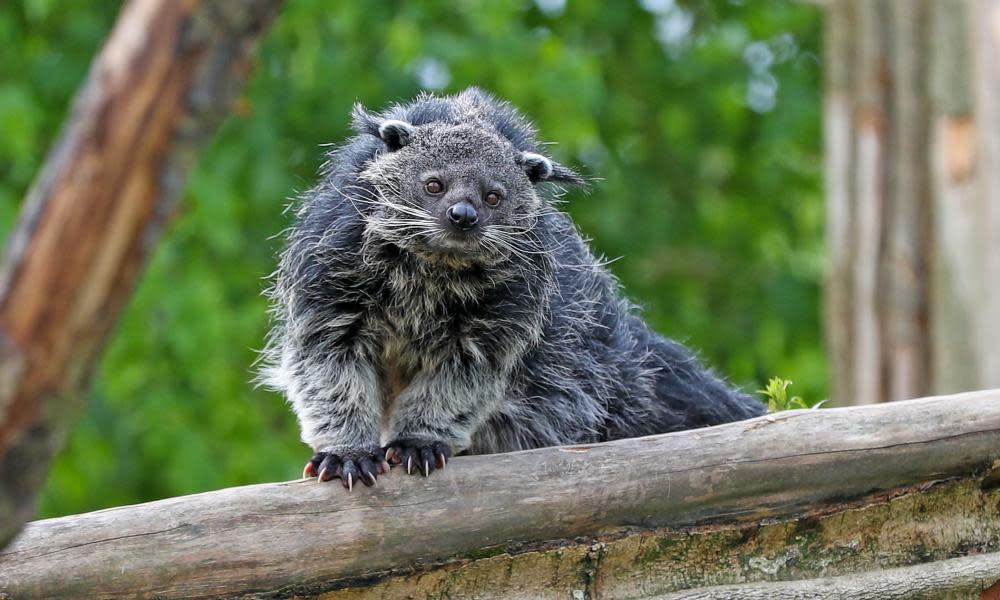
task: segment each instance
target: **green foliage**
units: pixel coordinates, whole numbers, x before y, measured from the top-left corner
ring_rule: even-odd
[[[764,395],[766,399],[769,412],[774,412],[786,410],[810,408],[819,408],[827,401],[823,400],[811,405],[798,396],[788,397],[788,393],[787,388],[794,383],[790,380],[786,380],[779,377],[772,377],[767,383],[764,389],[758,391],[757,393]]]
[[[286,199],[311,185],[322,158],[321,144],[344,138],[353,101],[376,107],[414,96],[422,87],[451,92],[476,84],[509,99],[534,118],[556,158],[597,179],[590,194],[572,193],[565,205],[601,254],[621,258],[610,265],[655,328],[698,349],[710,364],[750,390],[774,372],[794,373],[805,397],[825,397],[826,369],[819,332],[818,293],[822,268],[819,127],[818,9],[797,1],[655,0],[608,2],[593,0],[338,1],[298,0],[290,2],[259,49],[253,76],[234,114],[202,155],[183,196],[182,208],[159,247],[103,357],[83,416],[52,472],[41,510],[49,516],[227,486],[296,476],[309,451],[298,442],[295,421],[280,398],[250,386],[251,364],[267,330],[266,303],[259,295],[281,243],[274,236],[289,224]],[[9,50],[0,54],[0,234],[9,231],[24,193],[67,113],[68,102],[119,8],[110,3],[26,1],[0,4],[0,31]]]

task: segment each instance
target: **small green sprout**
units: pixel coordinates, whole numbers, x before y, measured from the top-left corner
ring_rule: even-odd
[[[788,393],[787,388],[794,382],[778,377],[771,377],[764,390],[758,390],[758,393],[763,394],[767,399],[768,412],[773,412],[795,409],[820,408],[827,400],[822,400],[811,406],[798,396],[788,397]]]

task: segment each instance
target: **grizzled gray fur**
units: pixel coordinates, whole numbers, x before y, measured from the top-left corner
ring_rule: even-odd
[[[552,206],[552,188],[584,183],[574,172],[542,155],[532,126],[510,105],[474,88],[450,97],[423,96],[374,116],[357,106],[352,119],[356,135],[330,153],[319,184],[304,196],[272,289],[275,324],[266,352],[262,380],[286,394],[301,424],[302,439],[316,451],[305,472],[325,480],[339,477],[348,488],[359,479],[370,485],[393,463],[428,474],[454,453],[492,453],[572,443],[589,443],[719,424],[762,414],[762,404],[735,390],[707,370],[684,347],[651,331],[621,294],[615,280],[595,257],[568,217]]]

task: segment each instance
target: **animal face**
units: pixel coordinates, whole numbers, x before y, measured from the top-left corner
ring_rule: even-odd
[[[530,233],[543,204],[535,188],[536,183],[560,175],[576,177],[571,171],[538,154],[521,151],[486,122],[476,121],[460,123],[437,121],[417,126],[403,121],[388,119],[379,121],[365,115],[369,124],[367,131],[384,141],[384,150],[377,152],[360,175],[375,190],[366,222],[368,236],[383,242],[389,242],[421,256],[451,264],[492,263],[526,251],[523,242]]]
[[[377,201],[368,224],[368,233],[420,255],[460,262],[493,262],[517,250],[518,239],[531,229],[541,205],[523,156],[512,144],[484,127],[468,124],[433,123],[417,127],[397,121],[388,121],[380,126],[380,135],[386,143],[386,152],[379,153],[361,175],[375,188]]]

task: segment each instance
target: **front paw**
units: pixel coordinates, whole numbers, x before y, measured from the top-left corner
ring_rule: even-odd
[[[354,449],[343,451],[318,451],[306,464],[303,471],[303,477],[307,478],[317,476],[319,481],[327,481],[336,477],[341,479],[343,486],[349,490],[353,490],[353,483],[359,480],[364,482],[368,487],[376,484],[377,476],[389,471],[389,465],[385,460],[385,455],[381,448],[375,447],[371,449]]]
[[[449,445],[440,441],[409,438],[398,438],[388,444],[385,448],[385,458],[390,464],[399,465],[404,465],[408,474],[412,473],[416,470],[421,470],[426,477],[436,468],[443,468],[452,455],[452,451]]]

